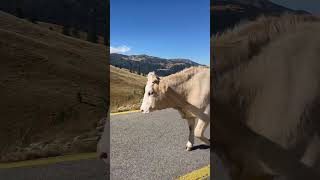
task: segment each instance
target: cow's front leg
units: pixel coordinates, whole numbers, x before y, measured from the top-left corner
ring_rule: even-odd
[[[198,119],[197,124],[195,128],[195,136],[201,140],[208,145],[210,145],[210,143],[209,139],[204,136],[205,129],[208,127],[209,123],[210,122],[207,122],[201,119]],[[210,106],[209,104],[206,108],[204,113],[209,115],[210,117]]]
[[[192,118],[188,119],[187,119],[189,131],[189,136],[188,141],[186,145],[186,149],[187,151],[191,151],[194,143],[194,133],[195,123],[195,119],[190,119]]]
[[[202,141],[207,145],[210,145],[210,142],[208,138],[204,136],[204,132],[207,127],[209,123],[205,121],[201,120],[203,119],[198,119],[197,125],[195,129],[195,137],[199,138]]]

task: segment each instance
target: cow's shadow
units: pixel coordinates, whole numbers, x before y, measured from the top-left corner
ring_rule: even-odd
[[[201,144],[202,145],[197,145],[192,147],[191,151],[198,150],[198,149],[202,150],[206,149],[210,149],[210,146],[209,145]]]

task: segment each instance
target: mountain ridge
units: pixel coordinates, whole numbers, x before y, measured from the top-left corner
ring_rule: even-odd
[[[144,75],[152,71],[154,71],[157,75],[161,76],[165,76],[176,73],[177,72],[189,67],[194,66],[204,66],[200,64],[189,59],[183,58],[175,58],[169,59],[152,56],[144,54],[138,55],[127,55],[116,53],[111,53],[110,56],[110,65],[130,70],[131,72],[135,72],[139,74],[144,74]]]
[[[211,26],[210,24],[212,30],[211,34],[221,33],[228,29],[232,28],[243,21],[252,21],[261,16],[279,16],[286,13],[290,14],[301,15],[312,14],[308,12],[303,10],[294,10],[277,4],[268,0],[215,0],[211,9]]]

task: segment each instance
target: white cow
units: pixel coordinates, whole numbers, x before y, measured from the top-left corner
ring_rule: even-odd
[[[166,77],[160,78],[156,76],[154,72],[149,73],[147,83],[145,87],[145,92],[142,104],[140,110],[144,113],[148,113],[153,111],[158,110],[169,108],[173,108],[179,111],[183,118],[187,120],[189,127],[189,138],[185,148],[189,151],[192,150],[194,142],[194,136],[195,136],[210,146],[210,140],[204,136],[204,132],[206,128],[209,124],[209,118],[205,119],[200,119],[190,112],[186,106],[181,105],[181,101],[178,100],[179,98],[183,101],[185,101],[199,109],[210,117],[210,69],[205,67],[191,67],[175,74]]]
[[[215,55],[217,81],[214,81],[215,91],[211,97],[214,103],[215,127],[214,132],[216,152],[220,152],[220,156],[229,171],[232,178],[236,180],[249,179],[273,179],[280,175],[284,175],[291,179],[297,179],[295,175],[300,175],[301,171],[307,172],[302,179],[310,179],[311,173],[297,163],[303,163],[306,167],[310,167],[319,172],[320,166],[320,126],[319,122],[320,108],[319,104],[320,100],[320,37],[318,33],[320,29],[320,19],[312,16],[294,16],[290,16],[263,18],[238,27],[212,39],[211,58]],[[233,127],[237,126],[241,131],[241,124],[256,134],[242,133],[235,131]],[[247,137],[250,141],[243,142],[243,136]],[[222,122],[229,122],[225,127],[221,126]],[[228,133],[216,133],[220,130]],[[257,133],[264,138],[257,138]],[[263,147],[264,152],[258,147]]]

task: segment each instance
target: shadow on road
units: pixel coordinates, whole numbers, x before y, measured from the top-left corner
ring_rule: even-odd
[[[192,148],[192,152],[193,150],[202,149],[210,149],[210,146],[208,145],[200,144],[202,145],[193,146]]]

